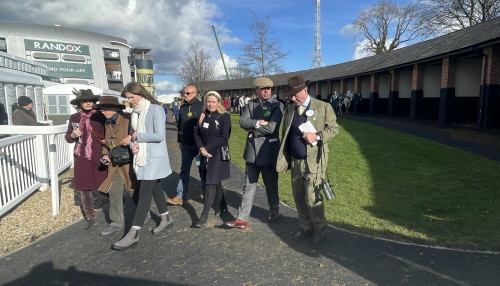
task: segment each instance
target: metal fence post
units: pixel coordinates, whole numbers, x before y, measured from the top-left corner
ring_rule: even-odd
[[[60,199],[59,184],[57,166],[57,157],[56,150],[57,152],[57,147],[55,143],[55,139],[56,135],[53,134],[48,135],[49,146],[48,151],[49,149],[49,162],[51,182],[52,207],[52,215],[55,216],[59,213],[60,207]]]

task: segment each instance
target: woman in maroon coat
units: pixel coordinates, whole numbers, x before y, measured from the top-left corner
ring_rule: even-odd
[[[68,143],[75,143],[74,154],[74,177],[73,184],[75,189],[79,192],[82,204],[83,211],[87,222],[85,229],[89,229],[96,224],[96,213],[93,200],[92,191],[98,188],[106,178],[107,174],[106,166],[102,165],[100,161],[105,130],[104,125],[106,119],[101,112],[93,109],[94,104],[98,101],[99,96],[94,95],[90,89],[77,91],[76,98],[70,101],[71,104],[77,106],[79,111],[70,116],[68,127],[65,138]]]

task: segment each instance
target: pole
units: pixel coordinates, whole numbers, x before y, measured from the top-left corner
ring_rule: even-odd
[[[222,51],[218,40],[214,25],[211,25],[211,26],[213,30],[218,47],[222,61],[226,75],[226,79],[229,80],[229,76],[224,59]]]

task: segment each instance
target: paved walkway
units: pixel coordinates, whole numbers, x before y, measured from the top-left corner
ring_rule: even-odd
[[[79,222],[0,259],[0,285],[213,285],[497,285],[500,280],[500,255],[439,249],[397,243],[363,236],[330,227],[322,243],[316,246],[309,240],[297,242],[292,237],[298,226],[297,213],[287,206],[282,207],[283,216],[271,225],[266,222],[267,210],[265,193],[261,189],[257,192],[249,228],[242,230],[213,227],[202,229],[191,228],[202,208],[201,201],[194,199],[199,193],[199,178],[193,168],[190,189],[191,200],[183,207],[175,206],[169,207],[175,222],[174,228],[161,235],[154,236],[149,232],[154,226],[152,219],[141,232],[139,245],[123,252],[110,250],[111,245],[121,238],[121,234],[103,237],[98,234],[104,224],[105,216],[101,210],[99,220],[102,227],[89,231],[83,231],[84,221]],[[236,214],[244,177],[242,170],[232,164],[230,180],[224,182],[230,212],[223,220],[230,220]],[[177,182],[180,165],[180,153],[175,142],[175,126],[169,123],[167,133],[171,164],[175,172],[164,182],[168,195],[173,195],[173,187]]]

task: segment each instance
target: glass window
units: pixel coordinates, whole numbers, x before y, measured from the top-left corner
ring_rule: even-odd
[[[7,48],[6,39],[4,38],[0,38],[0,51],[5,52],[7,52]]]
[[[49,105],[57,105],[57,98],[54,96],[49,96],[48,99]]]
[[[67,97],[64,95],[62,95],[58,97],[59,101],[59,105],[67,105]]]
[[[63,95],[58,96],[52,95],[53,96],[48,96],[48,110],[49,114],[69,114],[69,110],[67,97]]]
[[[63,96],[58,96],[58,100],[59,100],[58,104],[59,110],[59,114],[68,114],[68,105],[67,96],[61,95]]]
[[[57,106],[53,106],[49,105],[48,110],[49,108],[49,114],[58,114],[57,110]]]
[[[59,114],[69,114],[68,110],[68,106],[66,104],[65,106],[61,105],[59,107]]]
[[[104,49],[103,50],[105,59],[106,58],[114,58],[119,59],[120,57],[120,55],[118,50]]]
[[[64,61],[79,62],[86,62],[87,60],[86,56],[80,55],[72,55],[64,54],[63,53],[62,58]]]
[[[57,97],[55,96],[48,96],[48,108],[49,114],[58,114],[57,101]]]
[[[50,60],[57,60],[59,59],[59,55],[54,53],[39,52],[35,52],[32,54],[33,58],[37,59]]]

